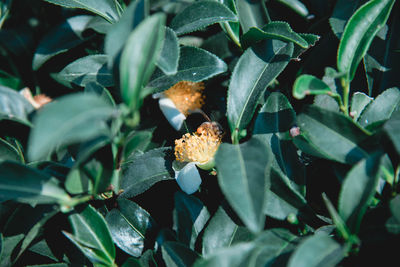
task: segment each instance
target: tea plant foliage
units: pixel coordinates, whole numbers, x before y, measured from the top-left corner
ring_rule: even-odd
[[[399,189],[400,157],[400,72],[399,2],[394,0],[330,1],[276,0],[198,0],[180,1],[158,0],[6,0],[0,2],[0,266],[123,266],[367,266],[398,262],[397,250],[400,239]],[[168,122],[178,119],[180,128]]]

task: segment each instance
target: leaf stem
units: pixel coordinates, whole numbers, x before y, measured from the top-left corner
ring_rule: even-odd
[[[231,137],[232,143],[233,144],[239,144],[239,130],[236,128],[232,133]]]
[[[341,83],[343,90],[343,106],[342,104],[341,109],[347,117],[348,115],[349,117],[349,99],[350,87],[350,83],[348,79],[347,78],[343,78],[341,79]]]
[[[221,26],[221,27],[225,29],[228,35],[235,44],[240,48],[241,48],[240,40],[237,38],[235,34],[232,30],[229,24],[229,22],[223,22]]]

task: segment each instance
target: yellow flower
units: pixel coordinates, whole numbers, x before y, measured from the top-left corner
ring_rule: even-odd
[[[205,98],[203,94],[204,88],[204,83],[200,82],[180,81],[170,88],[164,92],[153,95],[154,98],[159,98],[159,104],[160,108],[164,115],[170,123],[176,130],[180,130],[182,126],[183,122],[190,113],[200,109],[204,104],[204,100]]]
[[[205,169],[211,169],[214,164],[214,156],[221,142],[222,136],[222,132],[220,126],[215,122],[205,122],[199,127],[195,133],[191,134],[187,133],[188,134],[183,135],[181,139],[175,140],[175,155],[177,160],[183,162],[195,162],[198,167]]]

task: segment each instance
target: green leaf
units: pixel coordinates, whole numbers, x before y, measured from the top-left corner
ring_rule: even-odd
[[[172,168],[172,164],[174,157],[170,148],[160,148],[151,150],[141,155],[135,156],[122,164],[122,174],[121,189],[125,191],[121,195],[121,197],[129,198],[142,193],[159,181],[174,179],[174,173]]]
[[[346,25],[338,49],[337,64],[339,72],[343,72],[348,74],[347,80],[351,81],[354,77],[357,67],[361,60],[365,55],[373,39],[377,33],[385,24],[388,18],[393,5],[395,1],[393,0],[371,0],[359,8],[350,19]]]
[[[372,154],[372,155],[356,164],[347,174],[345,179],[342,185],[338,203],[338,209],[339,213],[352,233],[357,233],[363,216],[374,195],[378,183],[381,154],[377,153]]]
[[[360,116],[368,105],[372,100],[372,98],[365,94],[361,92],[358,92],[354,93],[351,99],[351,103],[350,114],[353,119],[353,120],[357,121]]]
[[[239,45],[240,25],[238,19],[237,22],[221,22],[220,25],[224,32],[238,45]],[[237,16],[237,12],[235,0],[218,0],[227,7]]]
[[[345,223],[336,210],[334,206],[330,200],[328,198],[325,193],[322,193],[322,197],[325,204],[329,213],[336,228],[340,235],[346,240],[348,240],[349,239],[351,235],[350,231]]]
[[[63,204],[68,203],[70,199],[69,195],[61,188],[59,186],[56,180],[45,174],[29,167],[18,163],[5,161],[0,163],[0,198],[2,201],[11,199],[20,202],[32,204],[50,204],[54,203]]]
[[[112,0],[56,0],[44,0],[44,1],[57,5],[68,8],[76,8],[83,9],[96,14],[102,17],[108,21],[111,22],[117,21],[119,17],[116,2]]]
[[[335,5],[332,15],[329,19],[329,23],[334,34],[340,39],[342,35],[345,28],[345,26],[347,22],[356,10],[358,8],[368,0],[338,0]]]
[[[169,26],[175,31],[178,36],[181,35],[199,30],[208,26],[219,22],[232,21],[234,22],[238,20],[236,16],[229,8],[222,4],[218,2],[205,0],[196,2],[188,6],[181,12],[174,17]]]
[[[121,267],[148,267],[157,266],[157,264],[154,258],[154,252],[151,250],[146,250],[143,254],[139,259],[132,257],[128,258]]]
[[[271,153],[269,149],[263,142],[256,139],[251,140],[239,145],[221,144],[215,156],[216,165],[218,173],[218,181],[222,191],[230,204],[247,227],[254,232],[258,232],[263,229],[265,217],[263,213],[267,189],[266,178],[269,174],[271,159]]]
[[[221,205],[208,223],[204,231],[204,234],[202,238],[202,253],[205,257],[214,253],[216,249],[218,249],[231,246],[231,245],[241,241],[246,241],[240,238],[240,229],[246,229],[246,228],[238,226],[229,216],[225,210]],[[252,233],[248,232],[247,237],[252,238]]]
[[[167,27],[166,26],[165,37],[162,49],[159,57],[156,63],[159,68],[167,75],[172,75],[176,73],[178,68],[179,52],[179,46],[178,39],[175,32],[169,28]]]
[[[155,68],[156,61],[158,57],[162,44],[163,39],[165,32],[165,15],[161,14],[155,14],[141,22],[130,35],[122,52],[120,66],[119,65],[120,72],[121,94],[123,100],[133,110],[138,110],[141,104],[140,92],[147,83]]]
[[[395,148],[396,149],[398,154],[400,154],[400,134],[399,136],[400,128],[400,110],[394,112],[389,120],[383,125],[384,130],[389,137],[393,143]]]
[[[63,69],[58,73],[52,75],[54,79],[63,84],[67,86],[71,87],[71,84],[75,84],[84,87],[90,82],[97,82],[105,87],[114,85],[114,80],[113,75],[107,67],[108,56],[100,54],[98,55],[91,55],[83,57],[69,64]]]
[[[111,26],[107,33],[105,37],[104,44],[104,50],[107,55],[109,55],[109,66],[111,66],[114,61],[119,53],[121,52],[129,37],[131,32],[148,16],[149,11],[148,4],[148,0],[136,0],[131,2],[124,12],[119,20]]]
[[[195,243],[198,237],[205,226],[210,217],[210,215],[206,207],[200,200],[193,196],[184,193],[179,191],[175,193],[174,227],[176,230],[178,240],[182,243],[189,246],[191,249],[195,249]]]
[[[293,31],[289,24],[287,22],[279,21],[274,21],[267,24],[259,30],[259,28],[251,27],[246,33],[241,36],[241,42],[243,49],[246,49],[252,45],[260,41],[267,39],[275,39],[287,42],[292,42],[302,48],[308,48],[309,45],[307,41],[303,39],[300,35]]]
[[[50,153],[59,147],[81,142],[103,135],[108,135],[109,131],[105,121],[115,114],[115,110],[100,98],[96,95],[77,93],[61,97],[55,101],[44,106],[36,115],[34,119],[34,127],[30,134],[28,148],[28,157],[32,160],[38,160],[44,158]]]
[[[309,12],[307,8],[301,1],[297,0],[276,0],[279,2],[287,6],[303,17],[307,17],[309,14]]]
[[[88,23],[93,19],[93,16],[83,15],[72,17],[56,27],[47,34],[44,37],[40,42],[36,50],[33,58],[32,65],[33,70],[37,70],[46,62],[53,57],[59,54],[66,52],[70,49],[77,46],[82,43],[87,39],[82,34],[87,28]]]
[[[319,233],[305,239],[296,249],[290,258],[288,265],[290,267],[306,267],[329,266],[335,266],[344,258],[344,254],[343,250],[339,244],[328,235],[324,233]]]
[[[197,260],[195,259],[199,258],[198,254],[181,243],[170,241],[168,241],[163,243],[161,247],[162,255],[163,258],[167,267],[178,267],[193,266],[193,263]]]
[[[265,40],[246,50],[237,63],[231,77],[228,92],[227,107],[227,111],[230,128],[232,133],[235,131],[239,132],[247,127],[251,120],[255,111],[259,99],[265,91],[267,87],[284,69],[290,60],[293,50],[293,43],[286,43],[276,40]]]
[[[8,142],[0,138],[0,162],[5,161],[14,161],[19,162],[23,161],[22,154],[13,146]]]
[[[369,136],[349,118],[339,113],[322,109],[315,106],[308,106],[303,113],[297,116],[297,120],[301,135],[297,136],[293,139],[296,146],[304,152],[315,156],[337,161],[342,163],[353,164],[367,156],[367,152],[360,145]]]
[[[378,97],[369,104],[361,115],[358,120],[361,126],[366,127],[374,126],[372,124],[382,123],[389,119],[394,110],[398,108],[400,103],[400,92],[399,88],[390,88],[381,93]]]
[[[16,118],[23,121],[28,121],[28,115],[34,108],[22,95],[11,89],[6,87],[0,86],[0,120],[3,116],[10,118]]]
[[[140,257],[145,247],[145,243],[149,241],[149,234],[154,230],[155,224],[150,215],[150,214],[135,203],[127,199],[119,198],[118,201],[118,209],[113,209],[107,213],[106,218],[105,218],[114,241],[117,246],[127,253],[135,257]]]
[[[23,87],[23,83],[22,80],[2,70],[0,70],[0,85],[7,87],[11,89],[17,90],[22,88]]]
[[[302,99],[307,95],[321,95],[325,94],[332,95],[333,93],[328,85],[319,79],[312,75],[308,75],[306,74],[298,77],[295,82],[293,86],[293,96],[298,99]]]
[[[303,48],[299,46],[294,46],[294,48],[292,58],[297,61],[300,61],[300,55],[306,51],[308,49],[316,44],[316,43],[320,38],[320,36],[314,34],[304,33],[299,33],[300,37],[302,38],[308,43],[307,48]]]
[[[193,266],[194,267],[220,266],[221,267],[239,267],[248,265],[247,257],[250,252],[254,247],[254,243],[240,243],[230,247],[225,247],[218,249],[215,253],[208,255],[205,257],[197,260]]]
[[[128,158],[132,153],[132,155],[137,152],[145,152],[149,146],[151,142],[151,140],[153,136],[153,131],[149,130],[145,130],[141,131],[136,131],[131,134],[127,137],[127,141],[124,150],[124,158]]]
[[[100,84],[96,82],[90,82],[85,85],[84,92],[87,93],[91,94],[95,94],[99,96],[106,102],[112,106],[116,107],[116,104],[109,90]]]
[[[246,32],[252,27],[262,28],[264,25],[270,21],[263,1],[255,0],[257,1],[237,0],[236,2],[236,6],[238,13],[239,17],[240,25],[243,31]]]
[[[225,62],[213,54],[210,53],[203,49],[185,46],[180,48],[180,54],[177,73],[173,75],[165,75],[161,70],[156,70],[147,86],[146,94],[150,94],[162,91],[167,89],[180,81],[186,81],[199,82],[208,79],[224,72],[227,70],[227,66]]]
[[[387,221],[385,225],[387,230],[391,233],[395,234],[399,234],[400,232],[400,212],[399,214],[400,208],[400,196],[398,195],[390,201],[390,208],[392,215]]]
[[[68,217],[70,223],[74,234],[63,232],[66,236],[71,241],[79,248],[92,263],[108,266],[113,266],[116,253],[112,238],[106,223],[102,215],[89,205],[82,209],[77,210]]]

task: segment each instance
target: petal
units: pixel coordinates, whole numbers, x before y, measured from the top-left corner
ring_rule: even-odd
[[[171,99],[165,97],[159,99],[159,105],[161,110],[173,128],[177,131],[181,129],[183,122],[186,118],[186,116],[179,111]]]
[[[175,171],[175,177],[178,184],[183,191],[188,194],[191,194],[197,191],[202,181],[199,173],[194,162],[190,162],[192,163],[189,163],[179,171]]]

